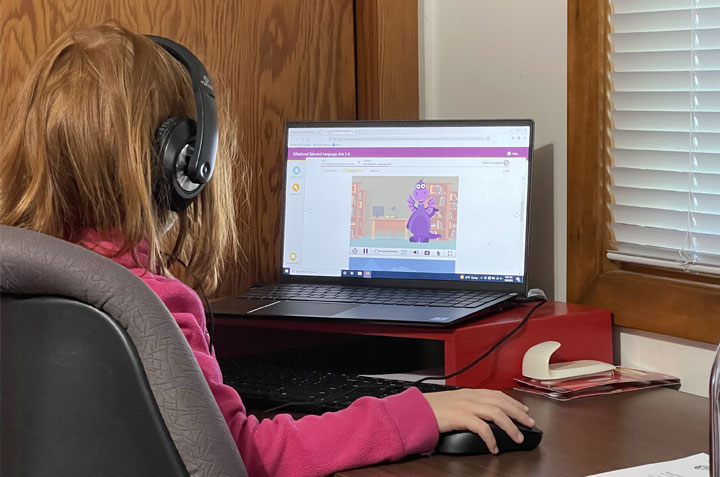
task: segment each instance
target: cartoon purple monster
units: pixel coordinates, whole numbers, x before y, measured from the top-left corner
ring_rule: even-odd
[[[441,237],[441,234],[435,234],[430,232],[431,227],[430,218],[436,213],[434,197],[430,197],[426,205],[425,203],[429,195],[429,191],[423,180],[419,180],[416,185],[408,200],[408,206],[412,212],[406,225],[407,229],[413,234],[409,239],[410,242],[429,242],[429,240]]]

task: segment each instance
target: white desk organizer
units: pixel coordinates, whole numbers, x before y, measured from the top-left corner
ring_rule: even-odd
[[[556,341],[547,341],[535,345],[527,350],[523,358],[522,373],[524,377],[542,380],[549,380],[566,379],[599,373],[615,369],[614,365],[599,361],[589,360],[584,360],[550,364],[550,357],[556,350],[560,348],[561,344]]]

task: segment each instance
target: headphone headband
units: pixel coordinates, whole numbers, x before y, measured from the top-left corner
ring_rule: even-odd
[[[218,144],[218,122],[214,87],[204,66],[196,56],[185,47],[167,38],[151,35],[147,36],[182,64],[189,71],[197,110],[197,126],[194,150],[187,164],[187,177],[196,184],[206,184],[210,179],[213,173]]]

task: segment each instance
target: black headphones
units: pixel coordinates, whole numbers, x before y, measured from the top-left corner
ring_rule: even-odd
[[[190,73],[197,111],[197,121],[186,118],[170,117],[159,126],[155,134],[157,153],[162,165],[162,169],[170,188],[168,196],[170,209],[177,212],[185,209],[202,190],[211,178],[214,168],[218,144],[218,122],[214,88],[205,67],[195,55],[182,45],[163,37],[148,35],[150,39],[160,46],[183,65]]]

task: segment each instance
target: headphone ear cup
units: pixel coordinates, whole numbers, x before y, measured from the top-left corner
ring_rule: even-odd
[[[187,164],[194,151],[196,128],[196,124],[194,120],[171,117],[164,121],[157,129],[155,135],[155,142],[165,181],[169,188],[168,194],[163,194],[168,198],[171,211],[180,211],[185,209],[200,192],[204,188],[204,184],[198,184],[191,181],[187,174]]]
[[[155,143],[158,151],[162,151],[165,142],[168,136],[168,132],[182,119],[175,117],[170,117],[161,123],[155,132]]]

